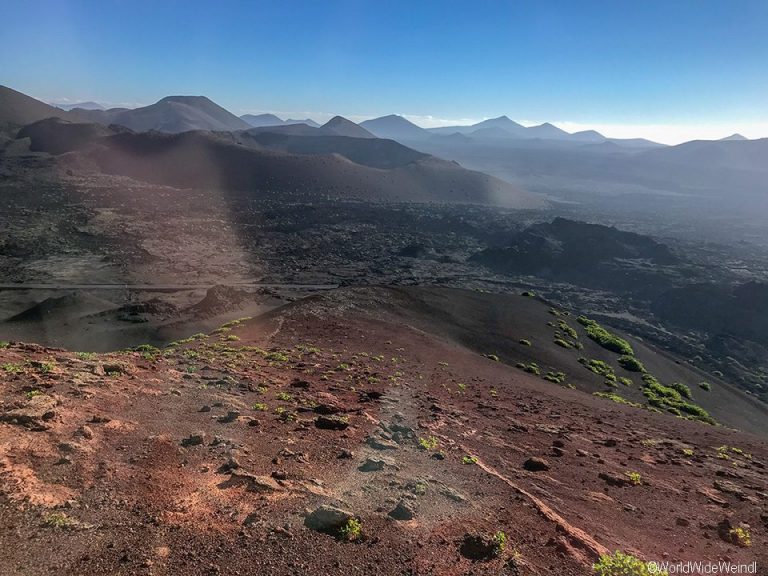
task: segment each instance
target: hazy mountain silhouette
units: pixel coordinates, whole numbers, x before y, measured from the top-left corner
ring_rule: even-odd
[[[320,127],[320,125],[314,121],[308,118],[303,120],[299,119],[288,119],[284,120],[273,114],[269,113],[266,113],[257,115],[247,114],[239,117],[253,127],[261,127],[282,126],[298,124],[305,124],[308,126],[316,128]]]
[[[273,114],[267,113],[255,115],[249,114],[240,116],[240,119],[244,121],[253,127],[274,126],[284,124],[283,120]]]
[[[53,103],[52,105],[63,110],[67,111],[76,109],[89,110],[105,110],[106,108],[100,104],[96,102],[90,101],[86,101],[88,102],[83,102],[71,104],[67,103]]]
[[[747,138],[742,135],[738,133],[735,133],[731,135],[720,139],[722,141],[741,141],[748,140]]]
[[[730,139],[713,141],[703,140],[690,141],[676,146],[645,152],[642,158],[668,163],[672,163],[686,166],[689,171],[693,172],[692,168],[709,169],[745,170],[757,172],[768,172],[768,138],[754,140]]]
[[[401,116],[393,114],[361,122],[360,126],[367,130],[371,133],[380,138],[411,140],[416,140],[430,138],[431,134],[425,129],[420,127]]]

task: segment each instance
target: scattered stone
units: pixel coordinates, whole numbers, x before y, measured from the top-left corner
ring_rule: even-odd
[[[345,430],[349,425],[347,418],[336,416],[319,416],[315,421],[315,426],[320,429],[335,430]]]
[[[489,560],[495,557],[499,554],[498,546],[492,537],[474,533],[471,534],[467,533],[463,539],[460,548],[460,553],[465,557],[472,560]]]
[[[340,459],[350,459],[354,457],[354,453],[351,451],[347,449],[343,449],[339,452],[338,457]]]
[[[370,472],[383,470],[387,466],[394,466],[394,462],[390,459],[381,457],[369,457],[357,468],[363,472]]]
[[[305,526],[311,529],[321,532],[335,534],[355,515],[351,512],[331,505],[321,505],[305,517]]]
[[[677,526],[684,527],[689,527],[690,525],[690,521],[684,518],[680,517],[678,517],[675,522]]]
[[[389,512],[389,516],[396,520],[403,521],[407,521],[413,519],[415,515],[415,511],[411,505],[402,500],[401,500],[393,510]]]
[[[534,457],[532,457],[524,462],[523,467],[527,470],[533,472],[546,471],[550,469],[549,463],[545,459]]]
[[[206,437],[205,432],[200,431],[192,434],[180,442],[183,447],[188,447],[200,445],[204,443]]]
[[[220,423],[230,423],[236,421],[240,416],[240,412],[235,410],[227,411],[227,414],[218,418],[217,421]]]
[[[21,407],[13,409],[0,413],[0,422],[6,422],[23,426],[34,431],[41,431],[49,429],[51,427],[45,423],[55,417],[55,411],[56,401],[51,397],[45,394],[39,394],[31,398]]]
[[[561,457],[566,453],[563,449],[559,447],[553,446],[552,451],[552,455],[556,457]]]
[[[315,413],[323,415],[328,415],[337,414],[341,412],[341,408],[335,404],[327,403],[319,403],[314,409]]]
[[[726,480],[715,480],[713,484],[716,489],[724,493],[733,495],[743,500],[746,495],[742,489],[738,485],[733,482]]]
[[[228,461],[221,465],[218,471],[221,473],[227,473],[237,469],[241,468],[241,466],[237,459],[231,456]]]
[[[74,432],[74,436],[81,437],[87,440],[93,439],[94,435],[92,430],[88,425],[83,425]]]
[[[440,494],[456,502],[463,503],[467,501],[467,497],[462,494],[456,490],[448,486],[444,486],[439,490]]]
[[[308,389],[310,386],[310,382],[306,380],[295,378],[290,384],[291,387],[303,389]]]
[[[602,472],[599,474],[599,478],[603,480],[608,484],[612,486],[622,487],[627,485],[630,481],[626,477],[610,473]]]
[[[250,473],[236,470],[231,472],[230,479],[219,486],[224,488],[239,485],[245,485],[248,492],[274,492],[281,491],[282,488],[275,480],[268,476],[255,475]]]
[[[371,447],[377,450],[395,450],[399,448],[399,445],[395,441],[384,438],[374,437],[376,436],[371,436],[367,438],[366,443]]]
[[[211,411],[212,410],[211,406],[207,405],[203,405],[199,410],[200,413],[206,413]]]
[[[103,416],[94,415],[87,421],[90,423],[94,424],[98,424],[107,423],[111,421],[111,418]]]

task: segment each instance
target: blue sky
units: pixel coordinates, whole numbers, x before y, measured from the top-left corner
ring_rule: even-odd
[[[338,112],[355,120],[390,113],[404,114],[424,126],[505,115],[528,123],[551,121],[572,129],[595,126],[613,136],[654,135],[665,142],[718,130],[712,137],[739,130],[749,136],[768,136],[768,2],[764,0],[584,0],[432,1],[428,0],[231,2],[111,0],[67,1],[1,0],[0,5],[0,82],[46,101],[94,100],[111,104],[149,104],[168,94],[205,94],[236,113],[272,111],[288,116],[310,115],[320,120]]]

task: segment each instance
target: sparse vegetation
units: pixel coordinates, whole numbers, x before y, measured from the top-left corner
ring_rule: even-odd
[[[68,528],[76,525],[76,521],[65,514],[60,512],[56,512],[45,515],[44,519],[44,524],[49,527],[60,529]]]
[[[477,463],[478,459],[476,456],[465,455],[462,459],[462,464],[467,465],[473,465]]]
[[[633,356],[629,355],[623,355],[618,358],[618,364],[626,370],[633,372],[645,372],[645,368],[642,362]]]
[[[276,395],[277,399],[282,401],[289,402],[293,401],[293,396],[290,394],[285,392],[281,392]]]
[[[499,362],[500,360],[498,356],[494,354],[485,354],[484,356],[489,359],[496,362]]]
[[[628,342],[605,329],[597,322],[584,316],[579,316],[577,321],[585,327],[588,336],[604,348],[622,355],[634,356],[634,351]]]
[[[418,443],[420,448],[424,450],[433,450],[437,448],[439,444],[438,440],[435,436],[431,436],[424,438],[419,438]]]
[[[27,399],[31,399],[38,396],[42,395],[42,392],[36,389],[27,391],[25,395]]]
[[[628,405],[639,408],[642,407],[640,404],[630,401],[617,394],[613,392],[594,392],[593,395],[602,398],[618,403]]]
[[[339,533],[341,539],[349,541],[357,541],[362,535],[362,523],[357,518],[349,518],[345,524],[340,528]]]
[[[751,547],[751,534],[749,530],[741,527],[732,528],[728,533],[735,544],[740,547]]]
[[[700,388],[705,391],[711,391],[711,385],[707,382],[701,382],[699,385]]]
[[[93,360],[96,356],[96,354],[92,352],[76,352],[75,354],[78,359],[87,361],[88,360]]]
[[[493,555],[498,557],[503,553],[506,547],[507,539],[505,532],[501,531],[497,531],[494,535],[492,539],[494,544]]]
[[[536,375],[540,375],[540,369],[537,363],[533,362],[528,364],[522,363],[517,363],[516,366],[517,368],[529,373]]]
[[[269,409],[268,408],[267,404],[258,402],[252,405],[252,409],[258,411],[266,411]]]
[[[594,373],[614,382],[616,381],[616,376],[612,367],[604,361],[596,359],[588,359],[581,357],[578,361],[588,369]]]
[[[10,343],[9,342],[4,340],[0,340],[0,349],[5,349],[9,347],[10,345]]]
[[[690,398],[690,389],[685,385],[678,383],[668,386],[662,385],[652,374],[646,373],[643,376],[643,393],[646,397],[649,405],[658,409],[667,411],[677,416],[688,418],[711,424],[716,423],[706,410],[699,406],[686,401],[682,398],[687,393],[686,398]]]
[[[617,551],[612,554],[602,555],[597,563],[592,566],[596,576],[668,576],[667,572],[662,571],[655,566],[645,562],[631,555]]]
[[[15,363],[11,362],[9,363],[5,363],[0,366],[6,373],[15,374],[20,374],[24,372],[24,363]]]
[[[624,473],[628,478],[631,484],[634,485],[641,485],[642,483],[642,478],[640,473],[632,471],[628,471]]]
[[[567,377],[566,373],[562,372],[554,372],[550,371],[542,378],[546,380],[558,384],[562,384]]]

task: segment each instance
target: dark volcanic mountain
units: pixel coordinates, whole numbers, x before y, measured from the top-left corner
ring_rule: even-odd
[[[121,112],[114,116],[108,123],[122,125],[137,131],[158,130],[156,131],[174,133],[192,130],[203,130],[226,131],[247,129],[251,126],[204,96],[169,96],[150,106]]]
[[[14,126],[18,127],[50,117],[71,118],[70,114],[60,109],[49,105],[5,86],[0,86],[0,128],[7,126]]]
[[[651,287],[647,279],[653,277],[653,290],[658,291],[669,287],[660,271],[664,266],[676,264],[678,260],[667,247],[646,236],[618,230],[612,227],[569,220],[557,217],[550,223],[534,224],[513,237],[506,246],[485,249],[474,256],[473,260],[499,272],[542,276],[542,277],[579,283],[586,286],[630,290],[647,289]]]
[[[429,158],[428,155],[404,146],[393,140],[374,138],[352,138],[344,136],[302,135],[256,131],[246,131],[237,135],[237,142],[253,147],[302,155],[321,155],[338,154],[358,164],[376,168],[387,169],[398,167]]]
[[[99,139],[121,131],[120,127],[113,126],[108,128],[95,123],[77,123],[55,117],[46,119],[27,125],[18,132],[18,138],[30,138],[31,142],[30,147],[31,151],[45,152],[56,155],[80,149],[91,144]]]
[[[401,116],[394,114],[360,122],[360,126],[372,133],[379,138],[386,138],[396,140],[419,140],[429,138],[431,135],[428,131],[420,127]]]

